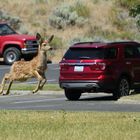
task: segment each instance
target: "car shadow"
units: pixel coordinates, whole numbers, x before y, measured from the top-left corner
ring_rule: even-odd
[[[0,65],[5,65],[4,61],[0,61]]]
[[[83,97],[77,101],[115,101],[115,100],[111,94],[110,96],[106,96],[92,97]]]

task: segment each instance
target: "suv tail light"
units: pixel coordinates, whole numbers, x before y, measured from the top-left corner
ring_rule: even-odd
[[[90,67],[91,70],[105,70],[106,66],[106,63],[102,62],[98,62],[96,63],[95,63],[92,65]]]
[[[60,63],[60,69],[64,71],[67,71],[69,69],[69,65],[62,63]]]

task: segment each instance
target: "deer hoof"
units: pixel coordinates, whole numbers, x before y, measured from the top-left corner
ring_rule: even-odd
[[[4,93],[2,94],[3,96],[8,95],[9,95],[9,92]]]
[[[32,93],[34,94],[38,91],[35,90],[33,90]]]

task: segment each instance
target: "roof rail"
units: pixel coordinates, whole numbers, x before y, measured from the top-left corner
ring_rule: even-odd
[[[113,41],[115,42],[108,42],[108,44],[121,44],[119,43],[123,44],[132,43],[138,44],[138,42],[134,41],[115,41],[117,42]]]
[[[96,43],[102,43],[99,41],[94,41],[96,42],[92,41],[89,41],[85,42],[80,42],[74,43],[74,45],[83,44],[87,44],[87,43],[91,44]]]

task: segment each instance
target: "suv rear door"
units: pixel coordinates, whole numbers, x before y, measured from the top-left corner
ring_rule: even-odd
[[[140,45],[135,44],[133,45],[126,45],[125,48],[124,52],[125,58],[125,63],[127,68],[128,66],[128,69],[131,69],[131,73],[133,77],[132,77],[134,82],[136,83],[140,83]]]

